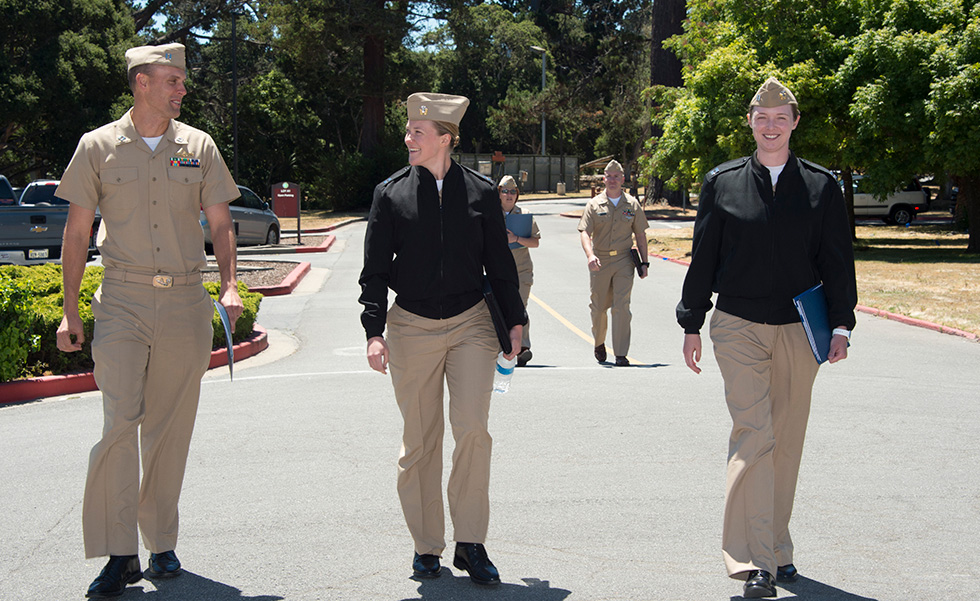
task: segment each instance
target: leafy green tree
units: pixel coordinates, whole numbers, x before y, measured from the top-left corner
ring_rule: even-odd
[[[69,161],[79,138],[83,133],[118,117],[113,109],[127,92],[123,52],[134,43],[133,23],[124,0],[64,0],[57,2],[33,2],[26,0],[0,0],[0,35],[4,48],[0,56],[0,162],[0,171],[18,183],[24,183],[30,177],[59,176]]]

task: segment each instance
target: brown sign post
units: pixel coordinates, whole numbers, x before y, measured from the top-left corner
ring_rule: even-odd
[[[273,212],[280,218],[291,218],[295,217],[297,221],[297,243],[301,246],[301,223],[300,219],[301,215],[300,211],[301,205],[301,192],[299,184],[288,182],[281,182],[272,185]]]

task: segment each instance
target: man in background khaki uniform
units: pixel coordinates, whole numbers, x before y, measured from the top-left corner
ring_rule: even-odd
[[[589,201],[578,226],[582,246],[587,257],[590,274],[592,331],[595,345],[595,357],[601,364],[607,357],[605,343],[607,324],[606,312],[611,309],[613,347],[616,366],[629,366],[627,356],[630,344],[630,302],[635,266],[630,252],[634,239],[642,264],[641,279],[646,277],[648,268],[646,231],[648,222],[638,201],[623,190],[624,173],[621,165],[613,159],[604,169],[605,190]]]
[[[176,120],[185,93],[184,47],[180,44],[131,48],[125,55],[135,105],[121,119],[83,135],[56,193],[71,203],[63,244],[64,316],[57,333],[59,349],[68,352],[79,350],[85,338],[78,308],[90,229],[97,208],[103,216],[98,243],[106,273],[91,305],[96,321],[92,345],[96,381],[103,395],[104,419],[103,438],[91,451],[83,508],[83,527],[86,557],[111,556],[85,596],[99,598],[121,595],[126,585],[141,580],[137,527],[150,554],[148,577],[178,576],[182,568],[174,552],[178,534],[178,503],[200,392],[200,381],[208,366],[212,339],[212,300],[202,285],[201,270],[206,264],[199,214],[202,206],[212,229],[213,245],[221,276],[220,300],[234,325],[243,308],[237,291],[235,239],[228,204],[240,194],[211,137]],[[143,479],[139,484],[141,452]]]

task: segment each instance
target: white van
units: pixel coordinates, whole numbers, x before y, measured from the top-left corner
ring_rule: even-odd
[[[871,217],[878,217],[891,224],[906,225],[910,223],[918,213],[927,211],[929,207],[929,200],[928,191],[923,189],[917,180],[913,180],[905,190],[895,192],[886,197],[885,201],[879,201],[874,195],[863,190],[861,185],[862,175],[853,175],[854,193],[854,213],[856,218]]]

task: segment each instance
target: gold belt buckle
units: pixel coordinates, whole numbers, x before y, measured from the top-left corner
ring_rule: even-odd
[[[168,275],[155,275],[153,278],[153,286],[160,288],[169,288],[173,286],[173,277]]]
[[[609,256],[616,256],[618,253],[618,251],[614,250],[610,251],[609,252]]]

